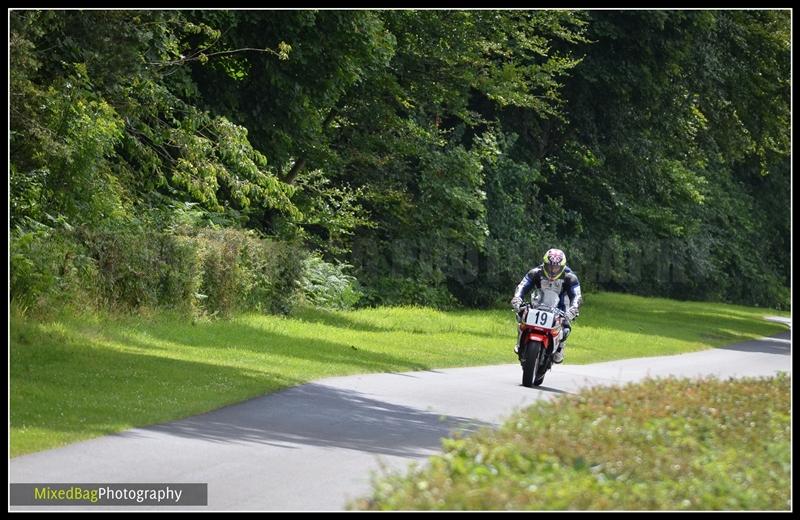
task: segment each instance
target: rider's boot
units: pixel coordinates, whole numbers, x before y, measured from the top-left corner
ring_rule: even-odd
[[[559,364],[563,362],[564,358],[564,353],[565,343],[562,341],[553,355],[553,362],[557,364]]]
[[[563,332],[563,336],[560,342],[558,347],[553,355],[553,363],[559,364],[563,362],[564,358],[564,354],[565,344],[568,337],[571,331],[571,327],[564,327]]]

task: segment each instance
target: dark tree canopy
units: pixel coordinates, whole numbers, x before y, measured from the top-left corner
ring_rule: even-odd
[[[10,15],[10,207],[13,233],[57,221],[96,230],[131,224],[167,229],[187,203],[218,226],[250,229],[276,239],[300,241],[329,260],[352,264],[369,303],[397,303],[489,305],[510,297],[514,285],[550,246],[563,248],[588,288],[779,307],[787,306],[790,284],[790,10],[636,11],[499,10],[97,11],[11,10]]]

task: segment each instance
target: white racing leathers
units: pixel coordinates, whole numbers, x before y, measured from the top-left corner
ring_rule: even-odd
[[[556,307],[565,312],[571,308],[577,317],[582,300],[579,278],[568,266],[560,278],[550,281],[544,273],[543,264],[528,272],[516,288],[514,296],[524,300],[527,293],[533,290],[533,305],[541,304],[552,307]],[[564,326],[562,344],[566,339],[571,331],[570,322],[565,322]]]
[[[543,266],[541,265],[528,272],[516,288],[514,296],[524,300],[526,294],[531,290],[535,290],[538,297],[536,302],[549,306],[558,308],[564,311],[571,307],[578,310],[582,302],[580,283],[576,274],[567,266],[561,278],[551,281],[544,275]]]

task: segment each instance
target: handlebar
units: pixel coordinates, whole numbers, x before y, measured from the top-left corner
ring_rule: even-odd
[[[543,305],[538,305],[533,308],[545,310],[559,315],[566,318],[566,312],[556,307],[552,307]],[[524,303],[519,308],[519,312],[527,308],[532,308],[532,304]]]
[[[552,307],[544,305],[539,305],[533,306],[529,303],[525,303],[519,306],[519,310],[514,310],[518,322],[521,321],[522,312],[526,309],[533,307],[533,308],[542,309],[556,314],[564,319],[568,322],[570,321],[565,311],[560,310],[556,307]]]

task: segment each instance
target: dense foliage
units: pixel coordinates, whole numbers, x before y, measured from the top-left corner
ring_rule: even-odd
[[[38,301],[52,292],[70,300],[69,286],[97,303],[113,298],[131,304],[196,305],[192,298],[215,285],[209,273],[234,256],[232,276],[262,261],[248,252],[278,244],[318,254],[280,274],[284,300],[295,287],[312,300],[335,305],[398,303],[484,306],[509,297],[511,289],[548,247],[562,247],[587,287],[691,299],[712,299],[787,308],[790,283],[790,11],[397,11],[71,11],[15,10],[10,12],[10,207],[12,242],[12,301]],[[338,272],[331,287],[311,280],[327,269]],[[187,207],[201,215],[186,234]],[[249,304],[245,303],[218,300],[210,309]],[[147,279],[120,282],[119,271]],[[246,277],[235,284],[259,285]],[[266,306],[285,311],[289,303]]]

